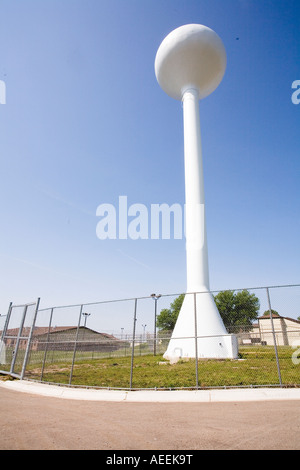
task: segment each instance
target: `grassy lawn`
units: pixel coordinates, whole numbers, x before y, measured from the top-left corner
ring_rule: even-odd
[[[198,360],[198,371],[199,387],[206,387],[275,385],[279,383],[276,359],[273,347],[263,346],[256,347],[241,347],[239,360]],[[171,364],[163,359],[162,355],[153,356],[149,354],[135,356],[134,360],[132,388],[173,388],[196,387],[196,365],[195,360],[181,360],[175,364]],[[72,385],[92,386],[118,388],[130,388],[131,356],[126,357],[94,358],[76,360],[74,366],[72,380]],[[284,385],[295,386],[300,384],[300,365],[293,364],[292,359],[293,349],[289,347],[278,347],[282,381]],[[43,375],[43,381],[68,384],[71,367],[70,360],[46,363]],[[39,380],[41,376],[41,366],[37,364],[28,365],[26,377]]]

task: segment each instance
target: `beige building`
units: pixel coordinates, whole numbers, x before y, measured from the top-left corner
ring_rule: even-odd
[[[273,324],[276,342],[277,346],[293,346],[293,342],[300,341],[300,321],[294,319],[273,314]],[[265,345],[274,345],[274,337],[270,315],[264,315],[259,317],[257,323],[253,324],[253,328],[249,332],[245,333],[240,336],[240,344],[251,344],[255,343]]]
[[[276,344],[280,346],[287,345],[292,346],[295,341],[300,339],[300,321],[288,317],[284,317],[277,315],[272,315],[275,335],[276,340]],[[264,315],[258,319],[259,321],[259,326],[261,341],[269,345],[274,345],[274,338],[273,336],[271,319],[269,315]]]

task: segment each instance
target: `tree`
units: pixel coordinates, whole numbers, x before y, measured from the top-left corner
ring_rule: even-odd
[[[260,305],[259,299],[254,295],[245,290],[235,292],[230,290],[220,291],[214,298],[215,302],[225,326],[228,331],[233,331],[240,326],[244,328],[252,326],[252,321],[257,318]],[[182,294],[174,300],[169,309],[162,309],[160,313],[157,317],[157,327],[162,331],[171,331],[174,329],[184,298],[184,294]]]
[[[271,308],[272,316],[274,316],[279,317],[279,316],[278,312],[272,309]],[[269,316],[270,314],[270,310],[266,310],[263,314],[263,316]]]
[[[253,294],[249,293],[249,291],[245,290],[235,292],[230,290],[220,292],[214,297],[217,308],[225,325],[228,330],[234,330],[234,328],[240,326],[247,327],[247,326],[251,327],[252,321],[257,318],[260,305],[259,299]]]
[[[169,309],[162,309],[160,313],[157,317],[157,319],[156,326],[162,331],[171,331],[174,329],[175,325],[177,319],[184,299],[184,294],[182,294],[174,300],[171,304]]]

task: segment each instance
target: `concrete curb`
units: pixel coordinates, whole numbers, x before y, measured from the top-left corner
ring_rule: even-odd
[[[263,388],[215,390],[217,389],[206,390],[184,391],[180,390],[176,391],[151,391],[147,390],[139,391],[113,390],[108,390],[86,389],[44,384],[21,380],[5,381],[0,381],[0,387],[14,391],[56,398],[81,400],[119,402],[158,402],[162,403],[187,402],[200,402],[204,403],[219,402],[269,401],[272,400],[300,400],[300,388]]]

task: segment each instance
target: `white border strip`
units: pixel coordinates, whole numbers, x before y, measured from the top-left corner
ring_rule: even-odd
[[[50,397],[77,400],[103,401],[116,402],[161,402],[165,403],[180,402],[201,402],[205,403],[214,402],[232,402],[255,401],[286,400],[300,400],[300,388],[263,388],[218,390],[214,389],[208,390],[182,391],[140,391],[106,390],[76,388],[61,386],[44,384],[20,380],[6,381],[0,380],[0,386],[9,390]]]

